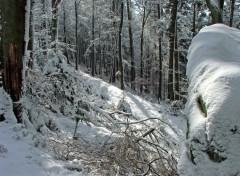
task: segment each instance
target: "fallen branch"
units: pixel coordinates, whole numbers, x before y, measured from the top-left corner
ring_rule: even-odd
[[[171,125],[164,121],[158,118],[148,118],[146,119],[145,119],[133,122],[118,122],[115,124],[128,124],[129,125],[141,123],[145,121],[152,120],[158,120],[165,124],[170,128],[177,134],[178,134],[174,128],[172,127],[171,126]]]
[[[134,142],[137,143],[141,140],[143,139],[141,138],[143,138],[153,132],[154,132],[155,128],[151,128],[153,129],[150,129],[146,132]]]

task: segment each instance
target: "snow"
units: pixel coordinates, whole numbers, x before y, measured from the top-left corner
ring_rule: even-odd
[[[9,122],[16,123],[17,121],[17,120],[14,115],[12,111],[13,106],[12,105],[12,101],[10,96],[4,91],[2,87],[0,87],[0,101],[1,99],[0,108],[0,115],[2,115],[6,121],[6,122],[11,123]]]
[[[6,120],[1,122],[0,123],[0,165],[1,175],[8,176],[32,176],[34,172],[34,176],[56,175],[65,176],[63,175],[80,176],[85,174],[83,169],[80,170],[80,164],[78,164],[78,172],[73,169],[69,169],[72,163],[72,168],[76,167],[73,162],[67,165],[55,159],[43,148],[44,144],[45,143],[41,142],[42,147],[36,147],[39,143],[39,136],[36,136],[32,131],[28,129],[22,124],[18,124],[14,115],[12,111],[12,103],[10,98],[2,88],[0,88],[0,112],[3,113]]]
[[[221,24],[216,24],[203,28],[193,40],[189,49],[188,57],[187,74],[189,81],[189,96],[185,110],[188,121],[188,127],[187,140],[182,146],[180,160],[178,164],[178,168],[180,175],[188,176],[192,175],[215,176],[240,175],[239,161],[240,153],[240,145],[239,141],[240,137],[240,111],[239,107],[240,101],[240,96],[239,92],[240,84],[240,31]]]
[[[104,175],[116,175],[120,173],[127,175],[133,174],[130,167],[133,163],[126,157],[137,160],[142,159],[138,164],[143,161],[147,164],[158,159],[160,150],[169,163],[175,163],[170,158],[178,160],[178,171],[180,175],[189,176],[194,175],[213,176],[238,175],[240,171],[239,165],[240,149],[240,122],[239,117],[240,111],[239,106],[240,96],[239,92],[240,82],[240,31],[223,25],[217,24],[202,29],[198,35],[194,38],[190,47],[188,57],[187,75],[189,80],[189,97],[185,109],[188,125],[178,108],[182,106],[181,102],[175,101],[170,105],[164,102],[156,103],[150,102],[141,97],[120,89],[101,80],[90,76],[80,71],[76,71],[66,63],[60,51],[52,55],[49,50],[51,57],[42,74],[38,71],[28,71],[26,79],[26,88],[25,93],[21,100],[24,109],[23,114],[23,124],[18,124],[12,110],[12,101],[8,94],[0,87],[0,114],[7,120],[0,122],[0,165],[1,175],[22,176],[34,175],[38,176],[53,175],[65,176]],[[148,167],[139,164],[143,171],[147,173]],[[142,144],[138,151],[134,148],[138,143]],[[157,169],[159,163],[154,163],[151,167]],[[181,155],[179,159],[179,145],[181,141]],[[157,172],[163,171],[161,166]],[[154,140],[157,134],[159,139]],[[184,139],[187,132],[187,140]],[[149,135],[152,131],[157,132]],[[154,147],[150,146],[152,141]],[[137,158],[140,153],[141,157]]]
[[[118,163],[115,162],[123,161],[124,156],[120,153],[124,147],[124,143],[128,141],[123,136],[123,132],[133,130],[132,140],[136,140],[145,145],[140,139],[149,139],[149,137],[143,135],[150,129],[156,129],[156,134],[163,134],[162,138],[158,144],[168,152],[166,157],[174,157],[178,160],[178,142],[184,139],[186,125],[186,121],[178,110],[163,102],[160,104],[149,102],[143,98],[125,91],[123,91],[114,86],[104,82],[100,79],[92,77],[80,71],[78,72],[66,65],[61,66],[62,71],[56,69],[58,66],[50,61],[45,75],[41,73],[29,71],[26,80],[26,92],[21,101],[25,110],[23,112],[23,120],[24,124],[17,124],[15,117],[12,111],[12,103],[10,98],[4,90],[0,88],[0,112],[4,114],[6,120],[0,123],[0,166],[1,174],[6,175],[30,176],[33,172],[35,176],[56,175],[62,176],[73,175],[113,175],[120,172]],[[76,117],[75,108],[78,107],[84,115],[80,116],[80,120],[76,126]],[[136,152],[128,146],[126,153],[132,157],[136,157]],[[71,103],[63,98],[63,96],[70,96],[74,95],[74,108]],[[128,167],[129,159],[124,163],[120,163],[130,171],[126,175],[131,175],[131,171]],[[108,159],[108,154],[117,161],[112,161]],[[61,71],[66,75],[66,80],[61,75]],[[56,89],[59,97],[54,97]],[[64,107],[64,112],[60,111],[60,106]],[[77,140],[71,140],[74,136]],[[145,147],[151,150],[150,146]],[[59,95],[64,91],[64,95]],[[149,155],[149,160],[153,157]],[[74,134],[76,128],[76,134]]]

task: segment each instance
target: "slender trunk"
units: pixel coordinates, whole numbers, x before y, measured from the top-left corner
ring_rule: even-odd
[[[121,19],[119,29],[119,45],[118,43],[119,51],[119,58],[120,72],[121,88],[123,91],[124,89],[124,71],[123,67],[122,54],[122,34],[123,20],[123,16],[124,4],[122,0],[121,5]]]
[[[99,34],[98,39],[99,37],[98,53],[98,57],[99,67],[98,73],[102,78],[102,53],[104,49],[101,44],[102,44],[101,35],[101,29],[100,22],[98,26],[99,30]],[[104,47],[104,44],[103,45]]]
[[[231,0],[231,5],[230,18],[229,26],[232,27],[233,25],[234,12],[235,0]]]
[[[146,11],[146,7],[144,6],[143,16],[142,27],[140,41],[140,76],[141,80],[140,87],[140,93],[142,93],[143,89],[143,69],[144,65],[143,60],[143,51],[144,37],[144,33],[145,21]]]
[[[3,44],[3,29],[1,26],[0,31],[0,70],[3,70],[4,68],[4,55],[3,51],[4,53]],[[2,8],[0,8],[0,25],[3,26],[2,15]],[[3,83],[2,81],[3,77],[2,79],[2,71],[0,71],[1,81],[1,88]]]
[[[111,40],[112,46],[109,48],[111,48],[109,52],[112,52],[113,53],[112,58],[110,58],[112,61],[112,66],[110,80],[111,83],[115,83],[116,81],[116,67],[117,63],[116,56],[116,35],[114,31],[111,38],[112,42]],[[117,10],[116,9],[116,1],[113,0],[112,3],[112,12],[115,16]],[[112,26],[115,32],[116,25],[115,27],[115,23],[116,24],[113,18],[115,17],[113,15],[111,19],[113,20],[113,26]]]
[[[65,5],[64,3],[63,16],[63,42],[66,46],[67,44],[67,37],[66,22],[66,10]],[[64,49],[64,52],[63,53],[67,60],[67,63],[70,64],[70,63],[68,55],[68,51],[67,47],[68,49],[67,45]]]
[[[30,56],[27,64],[30,69],[33,69],[33,24],[32,26],[31,22],[33,19],[33,14],[31,8],[32,10],[33,5],[33,1],[31,0],[30,1],[30,6],[28,10],[30,10],[29,15],[29,37],[28,46],[27,50],[30,51]]]
[[[134,89],[135,89],[135,66],[134,55],[133,40],[132,25],[132,16],[130,8],[131,2],[131,0],[128,0],[127,3],[127,8],[128,16],[129,26],[128,30],[129,34],[129,40],[130,50],[131,66],[131,88]]]
[[[95,23],[94,25],[95,21],[95,0],[92,0],[92,57],[91,68],[91,72],[92,76],[95,76],[95,68],[96,62],[95,47],[94,41],[95,39]]]
[[[179,76],[179,61],[178,46],[178,38],[177,25],[177,21],[176,19],[175,31],[175,35],[174,46],[175,44],[174,51],[174,55],[175,71],[175,85],[174,83],[175,87],[175,100],[179,100],[180,99],[180,95],[179,80],[180,79]]]
[[[159,47],[158,45],[159,59],[159,79],[158,83],[159,81],[158,94],[158,99],[162,99],[162,36],[161,38],[162,33],[163,32],[159,31],[158,43]],[[158,4],[158,19],[159,21],[161,17],[160,14],[161,14],[160,11],[160,4]]]
[[[43,27],[43,31],[45,31],[45,37],[41,39],[40,44],[40,46],[43,50],[43,54],[46,58],[47,54],[47,49],[49,46],[49,36],[50,36],[48,28],[49,28],[49,23],[48,18],[46,18],[43,20],[42,29]],[[46,1],[48,0],[43,0],[42,5],[43,3],[43,14],[46,15],[48,14],[47,9],[47,3]]]
[[[51,34],[51,43],[52,41],[51,47],[56,53],[56,43],[57,27],[57,2],[54,0],[52,0],[52,19]]]
[[[75,44],[76,48],[75,63],[75,69],[78,70],[79,61],[78,54],[78,9],[77,0],[75,0],[75,21],[76,19],[75,24]]]
[[[171,20],[169,28],[169,62],[168,79],[168,99],[173,100],[174,100],[174,49],[175,43],[174,45],[175,32],[175,28],[177,17],[177,12],[178,0],[173,0],[171,15]]]
[[[196,34],[196,26],[195,28],[196,24],[195,26],[196,22],[196,10],[197,2],[194,3],[193,16],[193,21],[192,28],[192,32],[193,38]]]

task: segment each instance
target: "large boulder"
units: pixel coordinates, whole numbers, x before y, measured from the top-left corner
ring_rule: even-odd
[[[188,121],[188,126],[187,139],[182,147],[181,155],[178,166],[179,174],[186,176],[198,175],[205,176],[231,176],[240,175],[240,99],[240,31],[221,24],[217,24],[203,28],[193,40],[189,49],[188,57],[187,74],[189,82],[189,96],[185,110]]]

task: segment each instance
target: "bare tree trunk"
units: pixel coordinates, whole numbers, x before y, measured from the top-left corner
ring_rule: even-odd
[[[22,106],[18,103],[14,102],[18,102],[21,96],[22,78],[22,73],[21,75],[22,67],[22,59],[24,52],[24,45],[25,21],[25,10],[26,0],[0,0],[0,8],[5,7],[1,9],[2,15],[2,21],[6,22],[2,25],[2,40],[3,44],[2,48],[3,52],[2,64],[1,67],[3,70],[4,89],[9,93],[14,103],[14,112],[17,118],[18,122],[21,122],[21,113],[19,107]]]
[[[118,45],[119,49],[119,57],[120,73],[121,89],[124,90],[124,71],[123,67],[122,54],[122,35],[123,19],[123,15],[124,5],[123,0],[122,0],[121,5],[121,19],[119,29],[119,47]]]
[[[193,16],[193,23],[192,28],[192,32],[193,38],[196,34],[196,10],[197,2],[194,2]]]
[[[110,80],[111,83],[115,83],[116,81],[116,75],[117,65],[116,50],[117,45],[116,44],[117,38],[115,32],[116,24],[117,23],[113,21],[113,27],[114,31],[111,38],[112,48],[111,46],[110,53],[112,50],[113,56],[112,54],[112,58],[109,58],[112,60],[112,64],[110,65],[112,65]],[[112,8],[111,6],[112,10],[111,8],[113,14],[116,15],[117,10],[117,6],[116,3],[118,3],[114,0],[112,2]],[[112,16],[112,20],[115,20],[113,19],[114,17]]]
[[[0,8],[0,24],[2,27],[0,29],[0,70],[1,82],[3,78],[1,77],[3,76],[2,73],[3,75],[2,71],[4,68],[4,56],[3,49],[4,51],[3,46],[3,25],[2,12],[2,8]],[[3,84],[3,83],[2,81],[1,84],[1,88]],[[1,2],[0,4],[1,6]]]
[[[178,46],[178,34],[177,21],[176,19],[175,30],[175,35],[174,46],[175,44],[174,49],[174,55],[175,71],[175,85],[174,83],[175,87],[175,100],[179,100],[180,99],[180,95],[179,80],[180,79],[179,76],[180,75],[179,72],[179,61]]]
[[[171,19],[170,25],[169,28],[169,62],[168,79],[168,99],[173,100],[174,100],[174,66],[174,49],[175,43],[174,45],[175,32],[177,16],[177,12],[178,0],[173,0],[172,6]]]
[[[128,30],[129,34],[129,41],[130,49],[131,65],[131,88],[134,89],[135,89],[135,66],[134,55],[133,40],[132,25],[132,16],[130,8],[131,2],[131,0],[127,0],[127,8],[128,16],[129,26]]]
[[[60,0],[52,0],[52,19],[51,34],[51,42],[52,40],[51,48],[54,49],[55,53],[56,51],[56,44],[57,28],[57,15],[58,11],[57,8],[58,4],[62,1]]]
[[[140,50],[141,48],[140,55],[140,76],[141,80],[140,87],[140,93],[142,93],[143,89],[143,83],[142,85],[143,77],[143,38],[144,26],[144,22],[146,10],[145,5],[144,7],[143,14],[142,29],[141,35],[140,46],[141,44]]]
[[[229,26],[232,27],[233,25],[234,12],[235,0],[231,0],[231,5],[230,18]]]
[[[75,0],[75,21],[76,19],[75,24],[75,42],[76,48],[75,63],[75,69],[78,70],[79,61],[78,54],[79,50],[78,47],[78,7],[77,0]]]
[[[146,16],[146,7],[144,3],[143,11],[144,9],[143,13],[142,26],[141,32],[140,43],[140,76],[141,80],[140,87],[140,93],[144,92],[143,91],[143,71],[144,67],[143,56],[143,52],[144,36],[144,30],[146,19],[145,20]]]
[[[158,55],[159,59],[158,57],[159,61],[159,78],[158,83],[159,81],[158,94],[158,99],[162,99],[162,68],[163,70],[162,65],[162,35],[161,37],[162,33],[163,32],[159,31],[158,42],[158,46],[159,44],[158,48],[159,56]],[[161,17],[160,14],[161,16],[160,9],[161,11],[160,7],[160,4],[158,4],[158,19],[159,21]]]
[[[65,5],[66,1],[64,1],[63,12],[63,42],[66,46],[67,44],[67,38],[66,23],[66,9]],[[70,64],[69,58],[68,55],[68,51],[67,47],[65,47],[63,53],[67,60],[67,63]]]
[[[219,0],[217,1],[218,3],[216,8],[215,4],[213,4],[211,0],[206,0],[207,5],[210,11],[211,11],[212,23],[213,24],[218,23],[222,23],[223,21],[222,16],[223,18],[222,14],[223,10],[224,0]]]
[[[94,39],[95,41],[95,0],[92,0],[92,43],[93,41],[92,46],[92,52],[91,67],[91,75],[94,76],[95,76],[96,61],[95,48]]]
[[[29,38],[27,46],[27,50],[30,51],[30,55],[28,59],[26,65],[29,67],[27,68],[33,69],[33,24],[32,26],[31,22],[33,19],[32,6],[33,8],[33,1],[31,0],[29,0],[29,19],[27,20],[30,20],[25,22],[28,23],[29,23],[29,28],[25,30],[28,30],[29,32]]]

